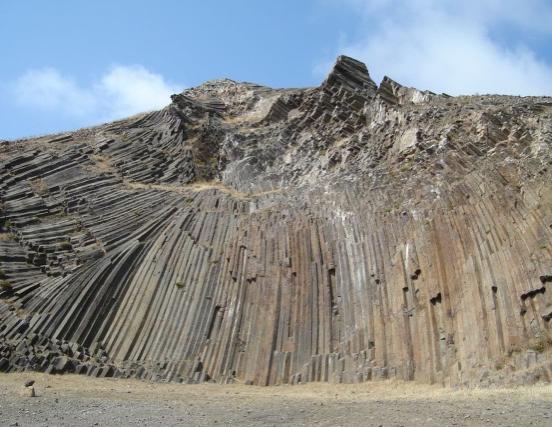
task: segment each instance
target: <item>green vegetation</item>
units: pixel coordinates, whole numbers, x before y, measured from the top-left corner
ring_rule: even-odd
[[[529,342],[528,348],[538,353],[542,353],[551,348],[552,348],[552,338],[551,338],[547,336],[541,336]]]
[[[12,288],[12,287],[11,283],[6,280],[0,280],[0,289],[5,290],[11,290]]]
[[[68,242],[63,242],[58,245],[59,249],[64,251],[71,250],[72,250],[72,245]]]
[[[406,172],[412,169],[412,165],[408,162],[403,164],[402,164],[399,169],[402,173]]]

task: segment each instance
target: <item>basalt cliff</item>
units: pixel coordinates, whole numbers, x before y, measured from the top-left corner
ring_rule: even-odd
[[[342,55],[319,88],[278,89],[227,80],[214,80],[176,95],[165,109],[104,125],[63,134],[0,143],[0,372],[28,370],[188,382],[214,381],[266,385],[320,381],[351,382],[395,378],[448,385],[532,383],[552,380],[552,97],[450,96],[404,87],[387,77],[376,85],[364,64]]]

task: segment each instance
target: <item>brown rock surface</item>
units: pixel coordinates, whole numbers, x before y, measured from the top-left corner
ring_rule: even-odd
[[[406,88],[386,77],[378,88],[363,63],[341,56],[325,82],[316,89],[275,89],[227,80],[211,81],[172,97],[172,103],[163,110],[76,132],[6,143],[0,147],[0,198],[3,223],[0,244],[0,371],[38,370],[51,373],[74,372],[100,377],[117,376],[192,382],[241,382],[260,385],[317,381],[350,382],[394,378],[444,384],[530,383],[551,380],[552,271],[552,195],[551,188],[552,98],[496,96],[451,97]]]

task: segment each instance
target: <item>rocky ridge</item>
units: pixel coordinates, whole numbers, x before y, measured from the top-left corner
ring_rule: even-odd
[[[377,86],[362,63],[342,55],[321,87],[302,89],[276,89],[228,80],[211,81],[173,96],[167,108],[101,126],[64,134],[0,143],[0,191],[2,230],[0,237],[0,371],[33,370],[189,382],[216,381],[266,385],[318,381],[357,382],[391,377],[452,385],[527,383],[552,380],[551,338],[552,296],[552,205],[550,173],[552,138],[552,97],[450,96],[404,87],[387,77]]]

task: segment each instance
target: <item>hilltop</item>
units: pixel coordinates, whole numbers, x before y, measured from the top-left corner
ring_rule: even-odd
[[[263,385],[325,381],[349,383],[388,378],[452,385],[528,384],[551,380],[552,258],[552,98],[486,95],[456,97],[405,87],[387,77],[376,85],[363,63],[341,55],[325,81],[316,88],[277,89],[229,80],[214,80],[175,95],[164,109],[88,129],[0,144],[0,371],[72,372],[98,377],[132,377],[183,382],[239,382]]]

